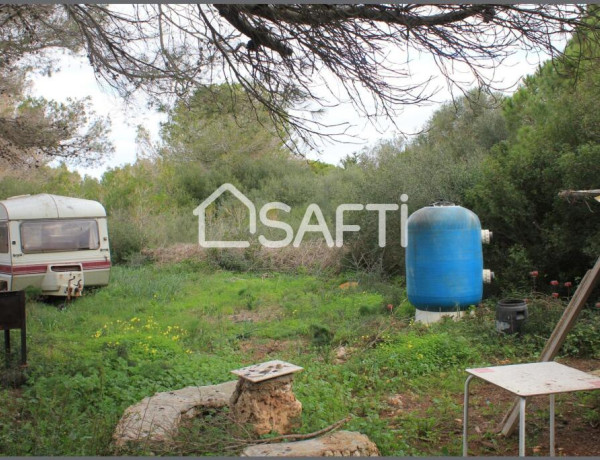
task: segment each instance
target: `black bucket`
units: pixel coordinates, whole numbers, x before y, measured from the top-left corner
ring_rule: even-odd
[[[528,315],[528,311],[526,301],[521,299],[506,299],[498,302],[496,309],[496,330],[503,333],[512,334],[520,332],[522,326]]]

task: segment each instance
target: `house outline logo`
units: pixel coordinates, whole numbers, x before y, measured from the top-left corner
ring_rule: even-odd
[[[263,235],[258,235],[258,240],[261,245],[268,248],[281,248],[291,244],[295,247],[299,247],[306,233],[320,233],[326,241],[328,247],[342,247],[344,239],[344,233],[361,231],[360,225],[344,223],[344,213],[363,211],[377,212],[378,216],[378,245],[382,248],[386,246],[386,214],[400,209],[401,247],[407,247],[407,230],[408,208],[406,202],[409,198],[405,193],[400,196],[401,205],[394,203],[369,203],[365,205],[356,203],[338,205],[335,212],[335,242],[318,204],[312,203],[307,206],[304,216],[294,236],[294,228],[283,220],[270,219],[267,215],[270,210],[278,210],[289,214],[292,208],[283,202],[270,202],[263,205],[258,214],[262,225],[285,232],[286,238],[279,240],[269,240]],[[207,248],[250,248],[250,241],[206,241],[206,209],[227,190],[249,210],[249,234],[257,234],[257,215],[256,208],[252,201],[233,185],[229,183],[224,183],[219,187],[198,206],[193,211],[193,215],[198,216],[199,235],[198,233],[199,246]],[[310,224],[312,218],[317,218],[318,224]]]
[[[228,191],[248,208],[249,212],[249,232],[254,235],[257,229],[256,216],[256,209],[253,203],[240,191],[233,185],[229,183],[224,183],[219,187],[196,208],[194,210],[192,214],[198,216],[199,222],[199,242],[200,246],[210,248],[246,248],[250,246],[250,241],[206,241],[206,208],[210,205],[225,192]]]

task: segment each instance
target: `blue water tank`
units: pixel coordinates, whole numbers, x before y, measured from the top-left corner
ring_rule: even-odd
[[[407,221],[406,273],[408,299],[419,310],[442,312],[464,309],[481,301],[483,292],[483,266],[481,225],[478,217],[472,211],[456,205],[434,205],[415,211]]]

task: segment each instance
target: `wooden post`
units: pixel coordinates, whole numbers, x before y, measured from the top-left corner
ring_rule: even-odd
[[[561,191],[558,195],[559,197],[567,199],[571,198],[586,198],[588,197],[593,198],[597,201],[600,201],[600,189],[595,190],[567,190]]]
[[[553,360],[557,354],[566,339],[567,335],[574,325],[580,312],[584,306],[590,295],[600,280],[600,256],[592,269],[587,271],[570,301],[567,307],[541,353],[539,361],[541,362]],[[519,415],[519,398],[517,398],[501,422],[501,433],[506,436],[510,436],[516,428]]]

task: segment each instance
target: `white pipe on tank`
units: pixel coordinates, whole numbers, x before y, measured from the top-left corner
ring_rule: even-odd
[[[483,272],[483,283],[486,284],[490,284],[493,280],[495,276],[494,272],[488,269],[484,269]]]
[[[482,243],[485,244],[490,244],[493,234],[490,230],[484,229],[482,229],[481,232]]]

